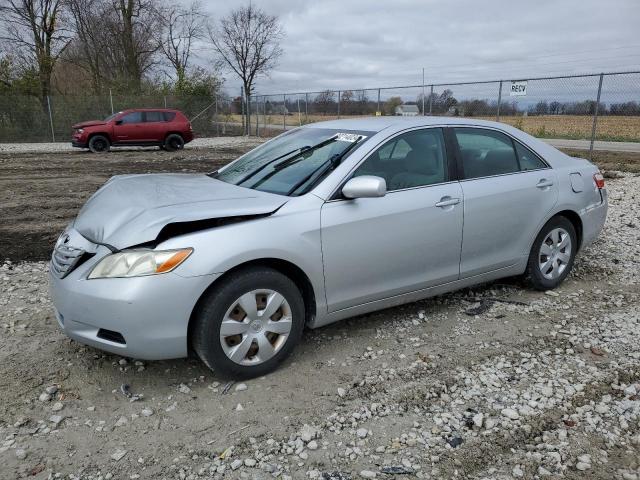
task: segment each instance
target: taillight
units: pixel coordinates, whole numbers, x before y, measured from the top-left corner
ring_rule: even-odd
[[[598,189],[603,189],[605,186],[605,181],[603,176],[600,172],[596,172],[593,176],[594,181]]]

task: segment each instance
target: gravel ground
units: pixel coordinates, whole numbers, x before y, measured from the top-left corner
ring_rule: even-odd
[[[640,479],[640,234],[640,177],[627,174],[608,181],[611,205],[605,230],[598,241],[578,256],[572,276],[557,290],[546,294],[525,289],[515,280],[503,281],[356,318],[307,333],[293,356],[276,373],[241,384],[226,384],[193,359],[147,363],[113,356],[68,340],[58,330],[46,289],[45,262],[4,262],[0,267],[0,392],[0,478],[129,479],[261,479],[458,478],[481,479],[542,478]]]
[[[84,150],[72,147],[69,140],[64,142],[23,143],[0,143],[0,154],[5,153],[53,153],[80,152]],[[227,137],[196,138],[185,146],[186,150],[192,149],[211,148],[230,148],[241,146],[247,143],[248,138],[239,136],[236,137],[231,136]],[[148,151],[149,147],[128,147],[123,150],[138,151],[144,150]],[[112,149],[114,151],[123,151],[122,147]],[[157,147],[152,148],[157,149]]]

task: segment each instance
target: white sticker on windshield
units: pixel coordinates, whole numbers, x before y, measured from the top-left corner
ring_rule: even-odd
[[[359,140],[361,138],[365,140],[366,136],[357,134],[349,133],[337,133],[336,136],[336,140],[346,142],[353,143]]]

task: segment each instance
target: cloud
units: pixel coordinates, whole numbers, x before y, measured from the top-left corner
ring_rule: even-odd
[[[640,69],[640,38],[637,34],[640,4],[637,0],[540,0],[525,2],[498,0],[451,0],[447,1],[391,0],[384,1],[360,0],[253,0],[254,4],[271,14],[278,15],[287,34],[282,43],[284,53],[277,68],[257,81],[257,91],[264,94],[339,89],[420,84],[424,66],[428,83],[517,78],[555,74]],[[213,0],[204,4],[215,21],[239,4],[233,2]],[[226,86],[235,91],[238,82],[228,73]]]

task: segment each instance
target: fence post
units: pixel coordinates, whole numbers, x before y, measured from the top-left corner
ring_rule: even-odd
[[[265,95],[263,98],[263,130],[266,131],[267,131],[267,119],[266,104],[267,98]]]
[[[259,101],[256,95],[255,99],[256,119],[256,136],[258,137],[260,136],[259,127]]]
[[[241,93],[240,97],[241,101],[241,107],[242,127],[243,132],[242,136],[246,134],[246,124],[244,95],[244,89],[245,88],[241,87]]]
[[[164,99],[164,107],[166,110],[167,106],[167,98],[165,94]]]
[[[433,83],[430,87],[430,91],[429,108],[429,115],[432,115],[433,97],[433,90],[434,88]]]
[[[380,93],[381,95],[380,87],[377,92],[377,104],[376,115],[378,115],[378,112],[381,116],[380,103]]]
[[[339,89],[338,94],[337,112],[337,118],[340,119],[340,110],[341,96],[341,92]]]
[[[308,123],[308,93],[305,93],[305,123]]]
[[[219,136],[219,128],[218,109],[218,95],[216,92],[214,99],[214,116],[216,128],[216,136]]]
[[[597,94],[596,105],[595,105],[593,122],[592,129],[590,145],[589,155],[591,161],[593,157],[593,151],[596,132],[597,126],[597,121],[602,88],[604,74],[602,72],[599,77],[599,84]]]
[[[283,130],[286,131],[286,112],[287,114],[286,105],[286,94],[283,94]]]
[[[52,141],[55,142],[55,137],[54,126],[52,116],[52,112],[50,102],[50,98],[47,94],[47,101],[48,111],[50,123],[51,133],[52,137]]]
[[[247,130],[246,135],[249,136],[251,135],[251,96],[250,92],[245,92],[246,104],[247,127]]]
[[[498,101],[497,108],[496,117],[496,121],[500,121],[500,110],[501,104],[502,84],[502,80],[500,80],[499,85]]]
[[[301,123],[301,116],[300,103],[300,99],[298,94],[297,97],[297,105],[298,109],[299,125],[299,126],[303,125]]]
[[[110,88],[109,90],[110,103],[111,109],[111,113],[113,116],[114,112],[114,107],[113,102],[112,91]]]
[[[425,70],[423,67],[422,72],[422,115],[424,116],[426,115],[425,108]]]

